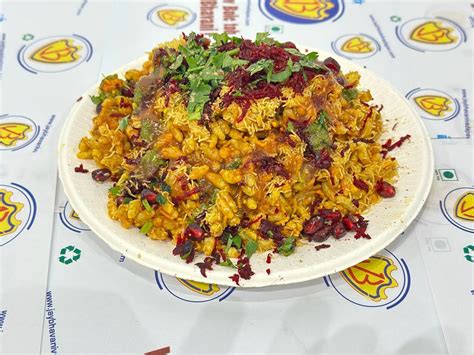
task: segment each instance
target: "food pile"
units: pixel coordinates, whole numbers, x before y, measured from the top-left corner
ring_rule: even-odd
[[[135,227],[150,238],[175,244],[173,252],[190,264],[199,252],[207,257],[198,264],[204,276],[217,264],[237,269],[233,281],[251,278],[250,257],[256,252],[269,252],[289,256],[300,245],[309,242],[323,243],[329,238],[342,238],[349,231],[356,238],[370,238],[366,231],[368,222],[360,215],[383,198],[393,197],[396,193],[393,184],[397,176],[397,161],[387,154],[410,136],[381,144],[379,140],[382,130],[381,107],[371,103],[372,97],[369,91],[358,88],[360,75],[356,72],[342,73],[338,62],[332,58],[320,60],[316,52],[302,53],[290,42],[279,43],[262,32],[254,41],[221,34],[214,34],[211,39],[192,33],[176,40],[160,45],[152,51],[141,69],[129,69],[122,78],[113,74],[103,79],[97,96],[90,97],[97,107],[90,136],[81,140],[77,156],[82,159],[93,159],[100,168],[92,172],[92,178],[97,182],[113,181],[108,198],[108,215],[126,228]],[[328,246],[317,244],[316,251]]]

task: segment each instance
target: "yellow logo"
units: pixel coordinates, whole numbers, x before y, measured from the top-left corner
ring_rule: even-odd
[[[41,47],[34,52],[30,57],[33,60],[44,63],[52,64],[56,64],[71,63],[77,61],[80,57],[78,52],[82,47],[78,45],[74,45],[74,39],[60,39],[49,43]]]
[[[79,216],[75,210],[71,210],[70,215],[69,213],[70,218],[77,220],[81,221],[80,220],[80,217]]]
[[[458,39],[452,33],[454,29],[447,27],[443,27],[441,22],[431,20],[424,23],[418,26],[411,32],[410,37],[412,40],[423,43],[441,45],[454,43]]]
[[[461,219],[469,221],[474,221],[474,192],[469,191],[461,195],[457,201],[455,205],[454,213],[455,211],[455,216]]]
[[[170,26],[174,27],[188,20],[189,14],[188,12],[183,10],[177,9],[165,9],[161,10],[157,10],[157,16],[165,23]]]
[[[12,233],[16,231],[18,227],[22,222],[16,218],[19,212],[23,209],[24,205],[21,203],[14,203],[11,199],[13,192],[2,189],[0,189],[0,237],[2,237]]]
[[[20,123],[8,122],[10,123],[6,123],[0,124],[0,145],[8,146],[12,147],[15,146],[18,141],[23,140],[27,138],[26,134],[32,130],[31,126],[26,124]]]
[[[199,294],[207,296],[210,296],[217,292],[221,291],[220,290],[219,286],[215,284],[209,284],[201,282],[194,281],[177,278],[178,281],[184,286],[190,290]]]
[[[332,1],[328,0],[271,0],[269,4],[271,8],[272,7],[289,15],[304,19],[313,20],[322,20],[327,18],[330,16],[329,11],[335,6]]]
[[[394,288],[398,286],[397,281],[391,275],[393,271],[397,270],[397,266],[395,265],[393,260],[385,256],[375,255],[360,263],[341,272],[340,273],[341,276],[353,289],[366,298],[372,301],[377,302],[387,299],[386,290],[390,288]]]
[[[444,113],[452,110],[450,106],[452,104],[452,100],[446,97],[437,95],[425,95],[419,96],[414,98],[415,103],[424,111],[434,116],[440,117],[444,117]]]
[[[366,40],[359,36],[356,36],[351,38],[344,42],[341,48],[342,51],[350,53],[369,53],[374,51],[374,48],[372,47],[372,43]]]

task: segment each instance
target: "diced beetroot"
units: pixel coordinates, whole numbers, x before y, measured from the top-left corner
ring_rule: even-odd
[[[184,233],[185,238],[195,241],[201,241],[205,236],[204,230],[198,225],[194,223],[190,224],[190,226],[189,224]]]
[[[331,234],[332,227],[330,226],[324,226],[324,227],[312,235],[310,237],[312,241],[319,242],[323,242],[329,238]]]
[[[342,222],[337,222],[333,227],[332,232],[335,238],[338,239],[342,238],[347,232]]]

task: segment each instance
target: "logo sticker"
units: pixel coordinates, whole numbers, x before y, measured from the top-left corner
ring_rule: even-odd
[[[79,260],[81,256],[81,250],[71,245],[61,248],[60,255],[58,258],[59,262],[64,263],[62,264],[68,265]]]
[[[21,185],[14,183],[8,185],[0,184],[0,247],[6,245],[20,235],[25,228],[30,229],[34,221],[36,214],[36,202],[30,191]]]
[[[276,19],[291,23],[300,24],[315,24],[331,20],[334,22],[338,20],[342,15],[344,11],[344,0],[259,0],[259,7],[261,11],[268,19],[272,20]]]
[[[91,43],[85,37],[75,34],[68,36],[53,36],[39,39],[29,44],[22,47],[18,53],[18,60],[21,66],[26,70],[34,74],[41,73],[53,73],[66,71],[78,66],[82,63],[89,61],[93,53],[93,49]]]
[[[460,104],[458,100],[452,96],[446,93],[436,89],[428,89],[417,88],[412,90],[406,94],[406,98],[413,103],[417,111],[422,118],[430,120],[447,121],[454,119],[460,113]]]
[[[462,188],[457,188],[449,192],[446,196],[443,201],[439,201],[441,211],[451,224],[466,232],[474,233],[474,187],[460,187]]]
[[[365,307],[385,307],[389,309],[394,307],[401,303],[406,296],[409,290],[411,281],[408,267],[403,259],[399,259],[389,251],[385,249],[385,252],[373,256],[368,259],[337,274],[325,277],[324,280],[328,287],[332,286],[338,294],[350,302]]]
[[[350,34],[342,36],[337,39],[331,43],[332,48],[335,53],[341,56],[351,59],[361,59],[370,57],[378,53],[381,49],[380,44],[372,37],[368,35],[360,33],[362,34]]]
[[[461,43],[466,41],[466,35],[463,29],[457,24],[450,20],[438,17],[436,18],[418,18],[410,20],[401,25],[396,27],[396,33],[398,38],[403,44],[412,49],[420,51],[445,51],[452,50],[458,47]]]
[[[91,231],[81,220],[79,216],[67,201],[61,208],[59,215],[61,221],[65,227],[74,232],[79,233],[83,231]]]
[[[235,287],[229,287],[188,280],[166,275],[159,272],[155,271],[155,279],[160,290],[165,289],[175,297],[186,302],[199,303],[207,302],[215,300],[222,301],[230,295],[235,289]]]
[[[0,118],[0,151],[5,150],[15,151],[24,148],[33,142],[39,134],[40,128],[34,121],[27,117],[16,115],[2,115]]]
[[[179,5],[174,5],[163,4],[165,5],[160,5],[153,8],[148,12],[147,18],[150,22],[159,27],[165,28],[180,29],[188,26],[194,22],[196,18],[196,14],[186,7]]]

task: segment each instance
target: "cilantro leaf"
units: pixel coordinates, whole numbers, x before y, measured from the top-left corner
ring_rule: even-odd
[[[290,121],[289,123],[288,121],[287,127],[287,131],[289,132],[293,132],[295,129],[294,124]]]
[[[262,59],[248,66],[246,69],[250,74],[251,75],[253,75],[260,71],[264,70],[267,72],[272,66],[273,68],[273,61],[268,59]]]
[[[129,115],[126,116],[121,118],[119,122],[118,128],[122,131],[125,130],[128,125],[128,118],[131,116]]]
[[[237,266],[234,264],[232,262],[228,257],[226,260],[226,261],[221,262],[217,265],[221,266],[225,266],[230,267],[237,269]]]
[[[289,78],[292,74],[293,60],[292,62],[291,58],[288,60],[286,69],[280,72],[271,74],[270,81],[273,82],[279,83],[283,82]]]
[[[250,258],[256,251],[258,246],[257,242],[252,239],[248,239],[245,244],[245,251],[246,255]]]
[[[241,166],[242,162],[243,161],[239,158],[236,158],[233,162],[229,163],[226,167],[226,169],[231,170],[237,169]]]
[[[158,193],[156,197],[156,200],[158,204],[162,205],[166,204],[167,200],[166,199],[162,194]]]
[[[216,46],[220,46],[228,42],[230,38],[226,32],[222,32],[224,33],[213,33],[212,36],[213,40],[214,38],[215,44]]]
[[[267,44],[271,44],[278,43],[272,38],[270,36],[268,32],[263,32],[261,33],[257,33],[256,35],[255,44],[258,45],[259,45],[263,43]]]
[[[165,192],[171,193],[171,188],[168,184],[164,183],[160,183],[160,185],[159,186],[162,191]]]
[[[99,95],[95,96],[90,96],[91,101],[96,105],[100,104],[101,103],[106,99],[106,95],[105,92],[100,92]]]
[[[152,175],[162,166],[166,165],[166,161],[160,158],[159,154],[158,153],[155,149],[151,149],[145,153],[141,159],[140,165],[142,170],[145,177],[148,177]]]
[[[342,91],[342,95],[347,101],[351,101],[358,97],[358,93],[357,89],[343,89]]]
[[[278,248],[278,252],[283,255],[285,256],[289,256],[290,255],[294,252],[295,248],[295,240],[293,237],[289,237],[287,238],[286,238],[283,244]]]
[[[118,196],[120,194],[121,190],[122,189],[118,186],[114,186],[110,188],[109,191],[112,195],[113,196]]]

